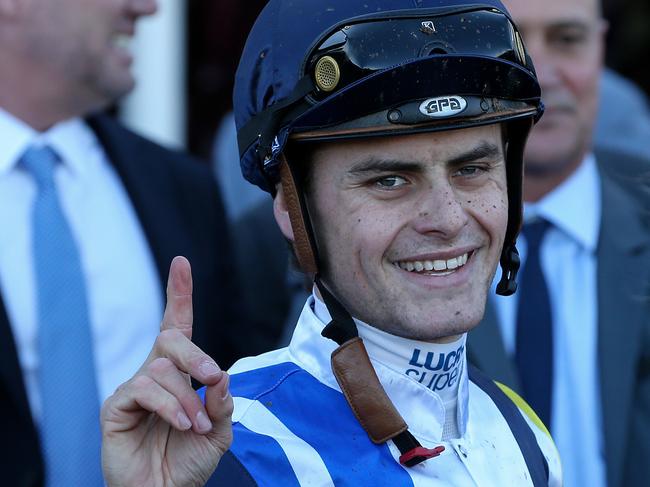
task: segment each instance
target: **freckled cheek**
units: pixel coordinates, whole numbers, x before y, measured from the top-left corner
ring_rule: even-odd
[[[363,263],[369,263],[374,266],[384,260],[387,253],[390,249],[394,240],[399,232],[400,222],[406,221],[406,215],[401,215],[385,211],[375,212],[370,208],[362,213],[355,214],[353,218],[354,226],[347,232],[342,232],[342,237],[348,239],[354,247],[359,259]]]
[[[506,193],[498,194],[475,196],[467,199],[464,205],[467,212],[472,215],[479,224],[490,236],[490,238],[500,244],[504,239],[508,218],[508,203]]]

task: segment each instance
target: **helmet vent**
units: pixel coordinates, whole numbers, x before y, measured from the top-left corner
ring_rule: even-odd
[[[336,88],[340,80],[340,69],[336,60],[330,56],[323,56],[316,64],[314,74],[316,84],[319,89],[326,92],[330,92]]]

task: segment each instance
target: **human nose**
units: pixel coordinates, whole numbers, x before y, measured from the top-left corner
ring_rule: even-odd
[[[416,216],[413,221],[413,227],[418,233],[432,235],[436,235],[444,239],[451,239],[455,237],[468,222],[468,215],[459,197],[453,189],[450,184],[446,184],[432,187],[422,193],[415,208]]]

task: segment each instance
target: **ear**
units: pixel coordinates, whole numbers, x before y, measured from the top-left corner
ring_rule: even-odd
[[[282,184],[278,182],[276,195],[274,199],[273,206],[274,216],[277,223],[285,238],[293,242],[294,238],[293,228],[291,223]]]

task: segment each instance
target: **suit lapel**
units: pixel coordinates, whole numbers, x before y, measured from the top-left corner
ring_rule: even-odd
[[[176,153],[167,150],[128,131],[107,116],[95,116],[88,119],[89,126],[93,129],[126,189],[147,241],[159,275],[161,293],[164,298],[170,263],[176,255],[185,255],[194,265],[192,271],[194,285],[194,313],[195,325],[192,339],[207,352],[219,357],[226,354],[220,350],[221,341],[212,335],[214,318],[211,310],[213,306],[212,293],[218,291],[213,288],[216,272],[203,250],[196,244],[198,222],[203,222],[200,205],[207,200],[200,194],[187,205],[189,189],[181,173],[187,170],[193,161]],[[218,253],[223,247],[227,233],[223,232],[223,242],[212,241],[211,245],[219,245],[209,250]],[[207,178],[212,176],[206,171]]]
[[[8,399],[14,402],[15,406],[15,410],[21,420],[27,421],[28,423],[33,424],[22,373],[19,361],[12,331],[1,297],[0,298],[0,379],[3,383],[9,397]]]
[[[179,217],[177,209],[169,203],[173,199],[174,187],[170,185],[174,178],[167,173],[169,170],[167,164],[153,162],[151,152],[143,149],[141,139],[125,130],[107,116],[94,116],[87,121],[100,141],[111,163],[117,172],[130,198],[146,237],[159,274],[163,295],[170,262],[175,255],[174,251],[175,245],[183,236],[174,234],[170,235],[169,228],[183,228],[182,222],[176,221]]]
[[[608,485],[621,485],[626,447],[627,443],[629,418],[637,373],[636,366],[641,344],[642,320],[647,317],[648,307],[643,301],[643,296],[648,290],[648,268],[650,243],[648,235],[640,223],[638,206],[634,204],[623,189],[602,176],[602,213],[600,235],[597,253],[598,319],[598,351],[603,423],[608,467]]]
[[[468,360],[491,378],[507,385],[515,391],[520,391],[520,382],[513,362],[505,350],[499,325],[497,320],[496,311],[488,298],[485,315],[481,323],[470,332],[468,338]]]

